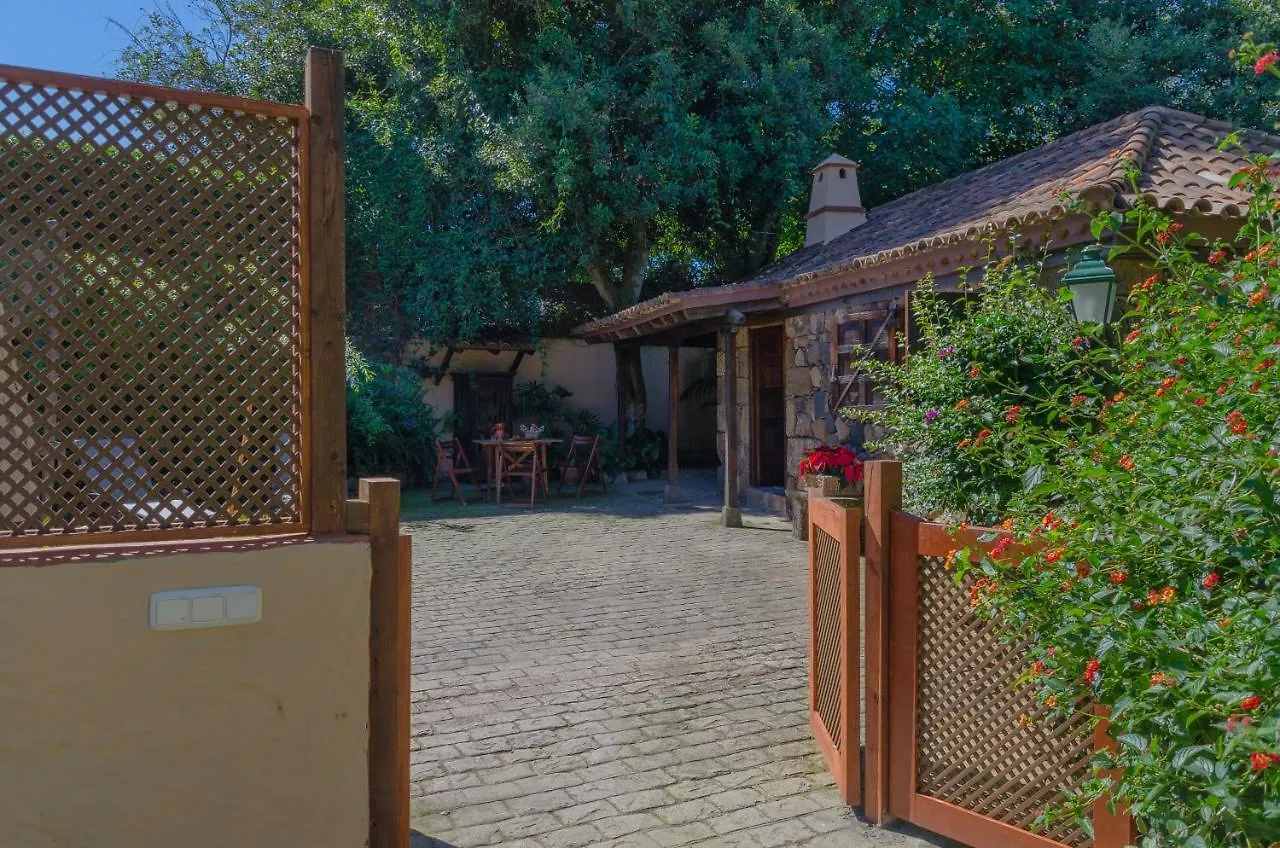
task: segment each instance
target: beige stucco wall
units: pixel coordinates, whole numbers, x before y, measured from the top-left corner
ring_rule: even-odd
[[[539,380],[551,387],[562,386],[572,392],[566,403],[575,408],[591,410],[606,425],[616,424],[617,408],[615,356],[611,344],[592,345],[577,339],[557,338],[545,340],[538,352],[524,356],[516,373],[516,382]],[[668,351],[666,347],[643,347],[641,352],[647,399],[646,423],[649,428],[666,431],[669,426],[669,392]],[[704,447],[709,450],[712,444],[714,421],[711,410],[696,402],[680,403],[680,443],[682,447]],[[457,351],[450,361],[449,371],[499,372],[508,370],[517,355],[513,352]],[[714,354],[711,349],[683,348],[680,353],[682,388],[698,377],[711,372]],[[423,381],[426,398],[438,416],[453,410],[453,380],[447,375],[437,386],[433,377]],[[426,358],[431,367],[438,367],[445,357],[442,350]]]
[[[99,848],[281,846],[350,848],[364,844],[368,833],[367,746],[370,559],[367,543],[304,543],[252,551],[216,551],[37,566],[0,566],[0,845],[15,848]],[[150,594],[162,590],[244,584],[262,587],[262,620],[257,624],[197,630],[151,631],[148,622]]]

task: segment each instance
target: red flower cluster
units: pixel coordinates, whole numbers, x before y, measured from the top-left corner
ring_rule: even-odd
[[[801,476],[809,474],[829,474],[841,476],[850,484],[863,478],[863,462],[850,450],[843,446],[819,446],[806,454],[799,464],[797,473]]]
[[[1234,410],[1227,415],[1225,420],[1228,428],[1233,434],[1242,435],[1248,431],[1248,424],[1242,413],[1238,410]]]
[[[1212,572],[1206,576],[1202,582],[1202,586],[1207,590],[1213,589],[1220,581],[1220,575],[1216,572]]]
[[[1022,405],[1014,405],[1006,411],[1004,418],[1007,423],[1015,423],[1023,409]]]
[[[1135,463],[1130,455],[1126,454],[1121,457],[1118,464],[1126,471],[1133,472],[1135,467]]]
[[[992,558],[997,558],[1007,550],[1013,543],[1013,539],[1010,535],[1001,538],[989,552]]]
[[[1100,670],[1100,661],[1096,658],[1088,660],[1083,676],[1084,681],[1091,684],[1095,682],[1099,676]]]
[[[1262,55],[1255,61],[1254,68],[1255,75],[1261,75],[1280,60],[1280,55],[1275,51],[1271,51]]]
[[[1220,263],[1226,259],[1227,255],[1224,250],[1219,249],[1212,252],[1208,258],[1209,263],[1215,265]]]
[[[1176,684],[1175,679],[1162,671],[1151,676],[1150,681],[1150,686],[1162,686],[1171,687]]]
[[[1142,336],[1142,329],[1134,329],[1125,337],[1125,343],[1132,343]]]
[[[1241,709],[1245,711],[1252,711],[1258,708],[1262,702],[1260,697],[1256,695],[1250,695],[1242,700],[1241,705]]]
[[[1124,571],[1116,570],[1110,573],[1109,577],[1112,583],[1118,585],[1125,583],[1127,580],[1127,575]]]
[[[1255,752],[1250,755],[1251,767],[1254,772],[1264,770],[1273,764],[1280,761],[1280,755],[1267,752]]]

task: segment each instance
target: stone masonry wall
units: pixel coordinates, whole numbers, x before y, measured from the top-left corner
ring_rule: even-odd
[[[751,484],[752,451],[751,446],[749,330],[744,329],[736,333],[735,345],[736,363],[736,403],[738,419],[738,490],[741,495]],[[725,363],[722,336],[718,343],[716,369],[717,379],[717,454],[721,463],[721,476],[724,468],[725,424],[724,389]]]

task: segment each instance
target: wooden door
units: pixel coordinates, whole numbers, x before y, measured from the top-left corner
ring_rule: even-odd
[[[506,373],[459,373],[452,376],[454,388],[454,409],[457,419],[456,434],[461,441],[473,466],[482,479],[486,479],[487,465],[483,460],[483,453],[473,444],[474,440],[488,437],[496,423],[505,423],[509,432],[513,429],[513,375]]]
[[[752,440],[754,464],[752,478],[755,485],[765,487],[784,486],[786,470],[785,395],[785,335],[781,325],[753,329],[750,336],[752,365],[751,382],[753,396],[752,411]]]

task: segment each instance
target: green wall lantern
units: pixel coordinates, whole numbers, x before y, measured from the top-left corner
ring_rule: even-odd
[[[1117,275],[1103,258],[1105,249],[1102,245],[1096,244],[1085,247],[1077,264],[1062,277],[1061,284],[1074,292],[1070,303],[1077,322],[1106,325],[1111,322],[1116,294]]]

